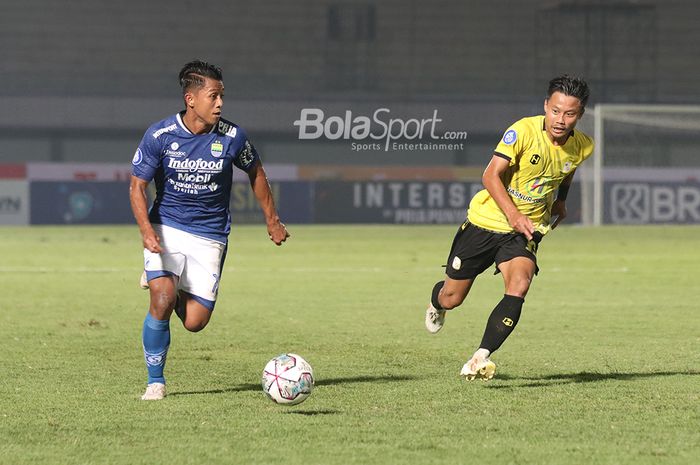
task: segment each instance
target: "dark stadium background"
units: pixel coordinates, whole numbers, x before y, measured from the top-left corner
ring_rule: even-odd
[[[266,164],[284,216],[292,222],[452,222],[465,205],[454,205],[447,196],[451,183],[461,183],[471,190],[500,136],[513,120],[540,112],[547,80],[563,72],[585,76],[592,88],[589,115],[597,103],[700,105],[697,44],[700,40],[700,5],[692,0],[606,1],[371,1],[306,0],[291,2],[218,1],[150,1],[142,2],[25,0],[21,2],[3,1],[0,17],[0,97],[4,107],[0,118],[0,224],[40,224],[127,223],[131,221],[126,194],[130,158],[148,125],[182,108],[176,75],[183,63],[198,57],[223,67],[226,89],[225,116],[246,128]],[[328,116],[371,116],[376,109],[387,108],[391,118],[425,119],[438,110],[441,130],[467,134],[458,149],[353,150],[350,140],[300,140],[296,122],[303,108],[321,108]],[[660,133],[644,145],[650,150],[638,164],[660,168],[658,179],[644,179],[646,196],[663,189],[691,189],[690,206],[698,191],[696,133]],[[652,213],[640,218],[605,214],[605,222],[698,222],[693,214]],[[244,189],[235,195],[234,222],[255,222],[260,218]],[[358,190],[384,189],[381,204],[366,205],[352,196]],[[427,199],[431,181],[445,187],[442,200]],[[670,157],[663,148],[680,138],[685,144]],[[668,169],[691,170],[687,178],[668,177]],[[574,219],[581,221],[580,196],[573,196]],[[621,166],[636,166],[639,151],[634,150]],[[592,124],[589,117],[581,126],[590,131]]]

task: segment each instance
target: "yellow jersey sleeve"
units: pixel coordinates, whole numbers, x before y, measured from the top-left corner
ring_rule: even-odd
[[[501,140],[496,147],[494,151],[496,155],[509,160],[510,166],[513,166],[517,161],[518,156],[521,154],[528,143],[529,135],[527,128],[521,120],[510,126],[505,132]]]

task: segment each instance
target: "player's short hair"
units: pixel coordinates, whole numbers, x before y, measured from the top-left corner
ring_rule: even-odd
[[[547,100],[556,92],[560,92],[566,95],[575,97],[580,100],[582,108],[586,106],[590,93],[588,85],[584,80],[578,77],[574,77],[564,74],[564,75],[556,77],[550,81],[547,94]]]
[[[221,68],[207,62],[197,60],[186,63],[179,73],[179,80],[183,95],[191,89],[194,88],[200,88],[204,86],[205,80],[204,78],[209,78],[221,81],[223,80],[223,76]]]

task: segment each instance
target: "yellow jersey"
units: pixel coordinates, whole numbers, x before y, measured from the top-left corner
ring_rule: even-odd
[[[565,177],[573,172],[593,151],[593,141],[590,137],[578,130],[572,132],[563,146],[555,146],[548,137],[544,125],[544,115],[524,118],[510,126],[497,146],[494,155],[509,160],[509,167],[506,172],[504,182],[506,189],[517,209],[531,219],[537,231],[546,234],[550,228],[551,209],[559,186]],[[468,208],[467,217],[472,224],[491,231],[507,233],[514,231],[503,212],[485,188],[474,196]]]

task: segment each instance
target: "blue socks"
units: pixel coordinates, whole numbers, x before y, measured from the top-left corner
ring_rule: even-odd
[[[148,372],[148,384],[157,382],[165,384],[165,379],[163,373],[170,341],[170,337],[169,320],[158,320],[152,317],[150,313],[147,313],[144,323],[142,337],[144,354]]]

